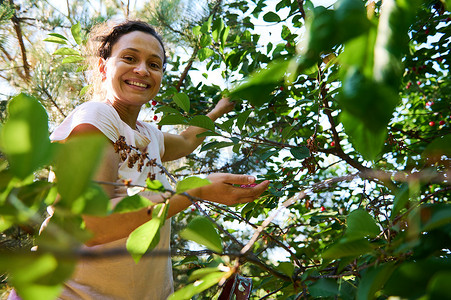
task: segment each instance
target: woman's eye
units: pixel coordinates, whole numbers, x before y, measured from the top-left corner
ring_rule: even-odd
[[[149,66],[153,69],[159,69],[157,70],[161,69],[160,65],[156,63],[150,63]]]
[[[133,62],[134,60],[134,58],[130,56],[124,56],[123,59],[129,62]]]

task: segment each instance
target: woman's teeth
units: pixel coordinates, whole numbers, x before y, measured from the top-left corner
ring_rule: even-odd
[[[148,85],[143,83],[132,81],[128,81],[128,84],[144,88],[147,88]]]

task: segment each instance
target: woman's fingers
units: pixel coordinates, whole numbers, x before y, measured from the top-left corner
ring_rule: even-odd
[[[243,203],[249,202],[254,200],[260,196],[268,187],[269,185],[269,181],[267,180],[263,182],[255,185],[256,186],[242,187],[235,187],[234,191],[237,198],[238,202]]]
[[[242,185],[251,184],[255,182],[255,178],[254,176],[244,175],[225,173],[216,173],[208,176],[208,178],[212,181],[221,181],[225,183]]]

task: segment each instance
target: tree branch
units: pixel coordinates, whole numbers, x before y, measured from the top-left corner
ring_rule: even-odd
[[[27,55],[25,46],[23,40],[23,35],[19,20],[17,17],[16,12],[14,12],[13,16],[11,19],[19,43],[19,47],[20,47],[25,75],[24,80],[29,81],[31,76],[30,73],[30,66],[27,59]],[[13,0],[10,0],[10,4],[14,7],[14,3]]]

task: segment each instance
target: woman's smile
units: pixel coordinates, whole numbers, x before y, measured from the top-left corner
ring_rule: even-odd
[[[156,38],[150,34],[139,31],[135,31],[124,35],[113,45],[111,55],[108,59],[101,62],[100,71],[104,76],[108,91],[107,100],[117,105],[139,107],[153,99],[159,91],[163,73],[163,69],[164,53],[162,47]]]

